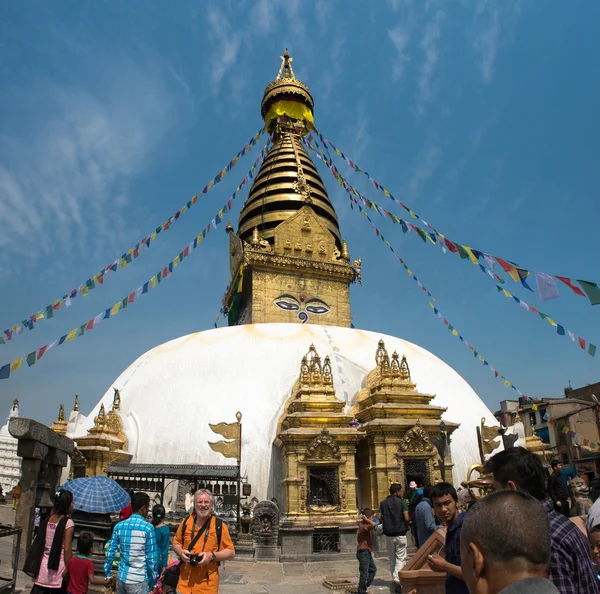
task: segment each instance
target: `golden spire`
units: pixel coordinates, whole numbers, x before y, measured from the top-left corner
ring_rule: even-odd
[[[400,366],[400,375],[401,379],[409,382],[411,381],[411,377],[409,367],[407,361],[406,356],[403,355],[402,360]],[[395,353],[395,354],[397,358],[397,354]]]
[[[75,401],[73,410],[76,412],[80,411],[79,410],[79,396],[77,393],[75,396]]]
[[[119,411],[120,409],[121,402],[120,391],[117,389],[113,387],[114,392],[114,396],[113,401],[112,410]]]
[[[102,430],[104,428],[104,424],[106,417],[106,413],[105,408],[103,403],[102,403],[97,417],[95,417],[94,422],[94,429]]]
[[[19,402],[18,398],[15,398],[13,401],[13,410],[19,406]]]
[[[68,423],[65,420],[64,408],[64,404],[60,403],[58,415],[56,420],[51,427],[51,429],[60,434],[65,435],[67,430]]]

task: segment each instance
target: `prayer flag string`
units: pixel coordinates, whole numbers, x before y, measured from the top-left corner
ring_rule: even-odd
[[[305,144],[318,158],[322,160],[332,174],[346,191],[351,202],[358,206],[361,211],[363,210],[356,197],[359,197],[364,205],[374,210],[381,216],[388,214],[387,218],[401,225],[404,233],[410,233],[414,229],[424,242],[426,237],[434,244],[434,240],[422,229],[417,227],[411,223],[398,218],[373,202],[359,192],[343,178],[331,160],[327,147],[325,149],[329,156],[329,160],[317,140],[314,147],[307,138]],[[528,304],[497,284],[497,291],[512,299],[523,310],[538,314],[542,320],[546,319],[551,326],[556,327],[557,334],[570,337],[572,341],[577,343],[583,351],[594,357],[598,347],[588,340],[578,336],[533,306]],[[503,284],[504,280],[488,268],[479,263],[480,270]],[[471,251],[461,257],[467,258],[474,255]]]
[[[325,147],[330,146],[338,156],[344,160],[353,170],[367,177],[376,188],[410,214],[412,218],[420,220],[431,232],[423,230],[417,231],[421,236],[421,232],[428,235],[432,242],[439,242],[442,248],[446,247],[453,253],[458,253],[461,258],[471,260],[473,264],[480,265],[479,261],[482,257],[492,268],[497,263],[515,282],[519,282],[527,289],[533,292],[526,279],[530,276],[535,277],[538,293],[542,301],[560,297],[558,288],[561,283],[567,286],[578,296],[587,297],[592,305],[600,305],[600,287],[597,283],[526,269],[516,263],[458,243],[450,240],[423,219],[409,207],[394,197],[392,193],[368,173],[348,158],[330,141],[323,136],[313,125],[312,127],[313,132],[318,135]],[[374,202],[371,207],[379,208]]]
[[[85,296],[98,285],[102,285],[111,272],[115,272],[120,268],[124,268],[142,253],[147,250],[160,233],[169,229],[171,225],[190,209],[202,195],[207,193],[217,184],[222,181],[227,174],[246,153],[251,151],[265,131],[264,126],[253,137],[215,177],[203,188],[201,192],[191,198],[187,203],[153,231],[140,240],[137,244],[111,263],[92,276],[83,284],[72,290],[43,309],[0,333],[0,344],[5,344],[17,335],[22,334],[25,329],[33,330],[37,321],[54,317],[56,311],[63,307],[70,307],[77,295]],[[259,157],[250,170],[249,174],[253,175],[258,163]],[[241,184],[245,184],[248,180],[247,176]]]
[[[252,179],[254,175],[255,164],[244,179],[212,220],[202,230],[178,255],[159,271],[135,290],[113,305],[56,340],[33,351],[26,356],[20,357],[10,363],[0,367],[0,379],[7,379],[22,367],[24,361],[30,367],[36,364],[49,350],[79,338],[105,320],[113,318],[122,310],[135,303],[137,299],[156,288],[176,271],[179,266],[202,242],[212,228],[216,229],[223,219],[223,215],[230,211],[237,196],[241,191],[248,178]],[[257,160],[258,165],[263,161],[270,148],[270,142],[268,142],[263,149]]]
[[[350,202],[351,209],[354,210],[354,205],[356,205],[361,213],[369,222],[376,235],[387,246],[407,272],[410,278],[414,280],[422,291],[427,295],[429,303],[429,307],[433,310],[434,314],[446,327],[451,332],[452,336],[457,337],[469,350],[473,352],[473,356],[492,372],[495,378],[500,378],[504,386],[512,389],[518,393],[521,398],[524,394],[507,378],[490,364],[486,358],[467,341],[456,327],[452,325],[446,317],[442,314],[437,305],[437,300],[421,282],[405,262],[394,249],[390,243],[375,225],[367,213],[354,197],[349,185],[343,177],[338,173],[340,184],[347,192]],[[316,150],[309,145],[312,151]]]

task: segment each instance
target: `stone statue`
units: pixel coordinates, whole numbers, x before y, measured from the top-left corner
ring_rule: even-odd
[[[585,480],[582,477],[578,476],[571,480],[569,485],[574,505],[572,515],[577,516],[586,515],[592,506],[592,501],[589,494],[589,487]]]
[[[279,527],[279,508],[273,501],[261,501],[256,506],[253,513],[252,528],[254,542],[263,546],[270,546],[275,547],[277,546]]]
[[[241,526],[241,530],[243,534],[249,534],[252,521],[250,505],[245,503],[242,507]]]

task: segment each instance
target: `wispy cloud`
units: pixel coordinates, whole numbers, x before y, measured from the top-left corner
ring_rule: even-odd
[[[416,200],[423,188],[434,173],[440,164],[441,152],[438,146],[434,144],[430,146],[427,150],[418,160],[413,174],[409,182],[408,189],[411,200]]]
[[[340,80],[342,72],[342,63],[347,37],[341,30],[336,30],[333,35],[331,48],[329,52],[329,68],[325,69],[322,74],[323,80],[323,93],[321,100],[325,106],[329,105],[329,98],[332,90]]]
[[[476,5],[475,15],[471,31],[471,43],[476,56],[477,66],[481,74],[482,79],[485,84],[490,84],[494,77],[494,68],[499,49],[506,37],[505,33],[510,36],[521,10],[521,5],[520,1],[508,2],[498,2],[487,0],[479,0]]]
[[[221,83],[228,70],[232,67],[236,60],[241,46],[241,37],[232,27],[225,13],[214,6],[209,6],[206,11],[208,34],[213,50],[209,66],[211,85],[214,96],[219,93]]]
[[[175,94],[169,90],[162,74],[130,63],[125,58],[119,60],[121,71],[111,71],[112,85],[104,90],[102,97],[85,89],[38,82],[35,91],[45,98],[45,111],[40,122],[36,120],[37,104],[23,109],[25,117],[32,120],[29,130],[21,128],[19,137],[7,134],[0,138],[0,261],[11,273],[23,272],[29,262],[34,263],[39,256],[57,255],[76,250],[92,253],[105,253],[108,245],[119,241],[124,226],[123,211],[129,202],[128,193],[130,180],[143,169],[153,151],[175,118]]]
[[[420,45],[424,55],[424,60],[421,66],[418,87],[419,91],[417,97],[417,112],[419,116],[423,115],[427,105],[433,98],[432,78],[434,74],[439,58],[439,52],[438,45],[441,35],[442,24],[445,14],[443,10],[437,8],[434,18],[426,23],[424,33]]]
[[[396,51],[396,55],[394,57],[392,67],[392,75],[394,80],[397,81],[401,79],[404,73],[405,68],[409,60],[407,48],[410,38],[410,32],[408,28],[402,25],[396,25],[396,26],[388,30],[388,36],[392,43]]]

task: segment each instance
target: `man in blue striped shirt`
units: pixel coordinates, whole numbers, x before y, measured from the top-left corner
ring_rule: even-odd
[[[158,577],[157,573],[158,555],[153,525],[145,520],[148,514],[150,501],[147,493],[133,493],[131,500],[133,513],[128,519],[118,523],[115,527],[109,545],[104,566],[106,576],[111,578],[111,569],[116,553],[120,551],[120,559],[116,587],[116,594],[145,594],[156,585]]]

